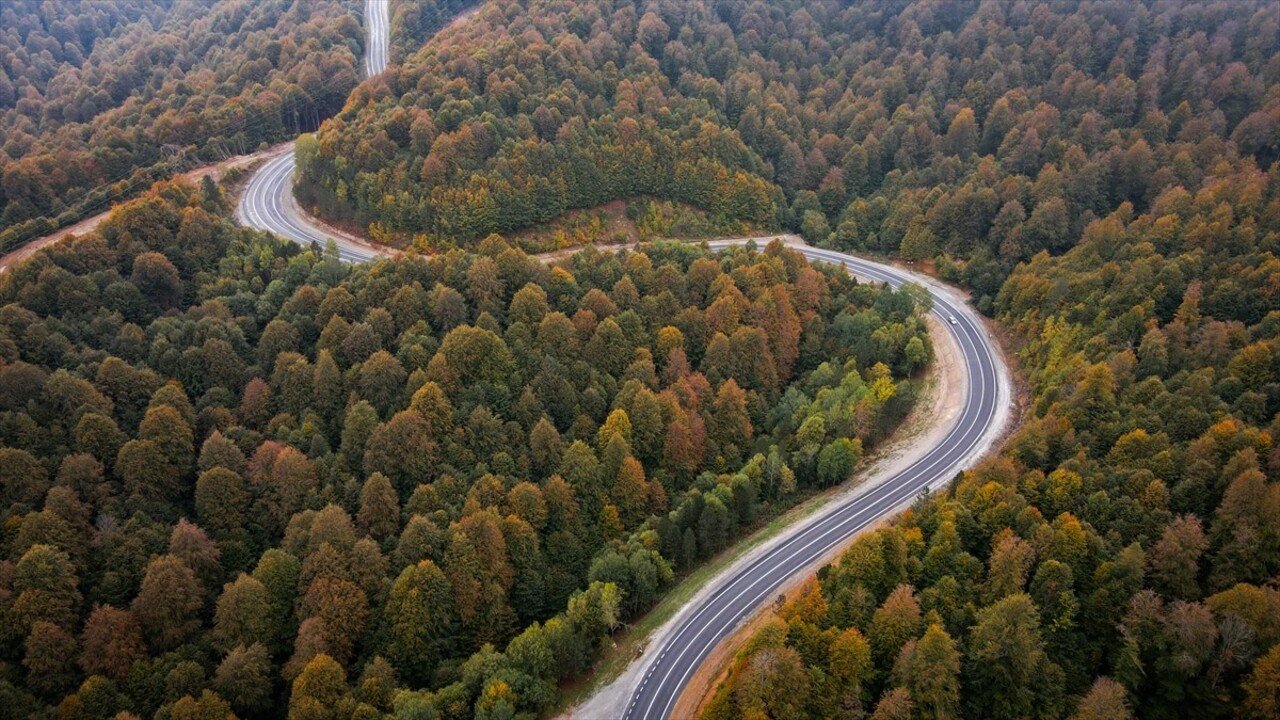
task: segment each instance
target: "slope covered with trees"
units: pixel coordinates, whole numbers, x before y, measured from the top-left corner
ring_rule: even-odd
[[[1059,254],[1074,245],[1086,224],[1128,201],[1141,213],[1169,186],[1193,187],[1228,168],[1266,167],[1280,155],[1280,8],[1269,2],[908,2],[611,0],[488,2],[476,18],[418,52],[380,88],[325,125],[303,160],[305,203],[388,233],[425,234],[428,241],[464,241],[545,221],[566,210],[641,193],[689,202],[730,223],[744,221],[796,229],[810,241],[919,259],[941,258],[946,275],[973,287],[985,312],[1013,266],[1043,249]]]
[[[353,0],[178,0],[173,2],[20,0],[0,6],[0,204],[0,250],[97,212],[179,169],[256,149],[262,143],[276,143],[313,128],[340,108],[358,81],[364,38],[354,13],[360,4]]]
[[[997,297],[995,309],[1020,340],[1034,398],[1033,416],[998,457],[958,479],[944,496],[923,501],[889,527],[863,537],[786,606],[740,655],[703,717],[1183,718],[1275,718],[1280,702],[1280,407],[1280,163],[1265,173],[1223,162],[1216,173],[1188,187],[1176,184],[1155,196],[1144,213],[1127,204],[1087,226],[1075,248],[1057,259],[1041,253],[1015,270]]]
[[[396,709],[414,717],[507,717],[504,711],[539,712],[555,698],[557,682],[584,672],[606,632],[649,606],[674,573],[710,555],[803,492],[843,481],[860,459],[906,413],[915,391],[909,376],[928,362],[932,348],[913,293],[860,284],[833,268],[818,270],[780,246],[721,254],[676,244],[623,255],[582,254],[552,268],[492,237],[478,249],[357,266],[231,225],[220,189],[208,181],[200,189],[169,183],[114,211],[98,232],[55,245],[0,278],[0,699],[24,717],[55,705],[66,716],[202,717],[231,710],[243,716],[370,717]]]

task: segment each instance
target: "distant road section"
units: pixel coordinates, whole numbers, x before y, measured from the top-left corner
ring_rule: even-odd
[[[289,143],[281,154],[263,165],[252,177],[246,187],[236,210],[236,218],[242,225],[271,232],[304,245],[317,243],[323,246],[331,239],[337,244],[340,257],[347,262],[367,261],[391,253],[358,241],[322,226],[299,207],[293,197],[292,184],[296,163],[293,143]],[[367,41],[364,67],[368,78],[386,71],[389,55],[389,27],[388,0],[365,0],[364,12]]]
[[[380,74],[385,71],[389,62],[389,33],[388,0],[365,0],[364,9],[366,26],[369,37],[365,63],[366,77],[372,77]]]
[[[316,243],[323,247],[330,239],[336,243],[340,258],[347,262],[364,262],[389,254],[386,250],[362,243],[322,227],[309,215],[300,209],[292,193],[292,183],[295,166],[294,146],[291,142],[283,153],[270,160],[258,169],[247,185],[236,209],[237,220],[245,226],[267,231],[304,245]]]

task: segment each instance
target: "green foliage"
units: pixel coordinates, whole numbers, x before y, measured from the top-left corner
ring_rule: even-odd
[[[505,11],[486,11],[414,53],[404,50],[404,69],[372,103],[353,103],[319,130],[323,148],[302,164],[306,200],[329,213],[443,247],[543,223],[567,210],[645,194],[688,202],[722,219],[786,226],[813,242],[925,260],[940,258],[939,269],[972,287],[979,307],[987,311],[1013,266],[1043,250],[1060,253],[1076,245],[1086,224],[1126,202],[1142,212],[1173,184],[1191,189],[1223,168],[1267,167],[1280,156],[1277,106],[1269,94],[1276,45],[1266,2],[1149,4],[1122,16],[1116,3],[1061,6],[1043,3],[1019,12],[996,12],[977,3],[949,3],[945,10],[919,4],[781,2],[768,5],[592,0],[567,11],[546,0],[527,0]],[[403,11],[408,19],[446,17],[451,5],[422,2]],[[1197,30],[1226,27],[1221,53],[1208,52],[1213,40]],[[1043,49],[1030,58],[1024,51],[1039,39]]]
[[[0,249],[6,249],[108,208],[112,202],[137,194],[152,182],[201,164],[256,150],[261,143],[276,143],[311,129],[338,110],[357,83],[363,33],[341,0],[315,0],[300,4],[279,0],[247,4],[238,0],[200,0],[177,2],[104,0],[90,5],[63,0],[20,0],[0,8],[5,61],[0,62],[0,136],[5,138],[5,167],[0,186]],[[170,236],[215,258],[220,254],[204,210],[216,210],[225,199],[211,182],[202,192],[201,208],[193,209]],[[164,295],[172,291],[172,278],[161,278]]]
[[[444,247],[544,224],[572,209],[597,207],[613,200],[646,197],[686,203],[706,212],[711,226],[725,232],[776,226],[786,200],[765,178],[767,163],[723,118],[723,92],[701,61],[682,69],[696,54],[711,51],[700,43],[682,44],[669,26],[683,18],[692,33],[714,32],[707,6],[686,15],[673,6],[665,11],[670,23],[649,12],[643,29],[651,31],[650,52],[627,53],[636,33],[636,7],[605,2],[585,3],[574,17],[534,1],[509,17],[485,11],[414,53],[404,52],[404,69],[385,94],[371,95],[372,104],[355,104],[317,133],[318,145],[299,156],[302,200],[325,213],[342,215],[381,234],[423,238],[428,245]],[[396,12],[404,29],[414,37],[448,15],[454,3],[419,2]],[[462,69],[448,59],[455,48],[487,48],[483,63]],[[629,18],[613,31],[586,29],[621,11]],[[681,228],[645,216],[640,223],[646,230],[662,224],[678,235]],[[581,51],[560,47],[560,37],[576,36]],[[681,56],[663,67],[654,60],[668,51]],[[520,41],[541,22],[537,43]],[[681,50],[667,50],[669,37]],[[681,79],[685,69],[698,73]]]
[[[811,676],[850,674],[848,655],[816,652],[810,625],[867,634],[874,668],[858,697],[815,686],[801,715],[828,717],[834,701],[882,716],[1149,718],[1263,716],[1274,712],[1274,581],[1280,566],[1280,458],[1275,445],[1280,397],[1276,363],[1280,326],[1276,316],[1278,164],[1263,172],[1249,158],[1232,155],[1196,172],[1193,183],[1172,168],[1192,169],[1164,157],[1148,172],[1142,197],[1106,200],[1098,217],[1063,231],[1045,209],[1034,221],[1007,204],[996,218],[1017,216],[1023,243],[1031,235],[1067,251],[1057,257],[1041,252],[1013,270],[989,306],[1015,337],[1029,381],[1031,416],[999,456],[960,476],[942,496],[923,500],[890,527],[858,538],[836,564],[820,572],[824,613],[800,623],[793,608],[815,606],[807,596],[788,603],[786,647],[799,650]],[[820,421],[798,415],[791,441],[822,461],[828,431],[839,412],[826,412]],[[1009,121],[1007,95],[987,114],[986,127]],[[1162,155],[1198,141],[1179,134],[1158,147]],[[1068,173],[1069,165],[1042,169],[1038,184]],[[917,588],[915,614],[901,594],[908,585]],[[735,675],[716,698],[738,698]],[[754,662],[749,651],[734,663],[740,671]],[[1011,159],[1023,151],[1021,140],[1007,149]],[[968,131],[950,140],[968,148]],[[765,706],[729,704],[738,713]],[[857,316],[841,320],[850,330],[859,326]]]
[[[581,254],[552,267],[492,239],[481,254],[453,253],[350,267],[209,216],[206,232],[225,244],[221,258],[170,241],[205,193],[177,182],[117,209],[100,233],[50,248],[0,277],[0,375],[0,435],[8,576],[0,572],[6,657],[44,679],[25,684],[42,701],[58,701],[91,673],[110,679],[123,699],[151,712],[281,714],[286,694],[272,677],[296,683],[287,710],[302,717],[365,707],[390,712],[396,687],[429,688],[429,700],[402,703],[442,715],[541,711],[555,700],[558,683],[588,671],[606,636],[652,606],[675,577],[794,501],[797,492],[844,480],[869,446],[902,419],[914,391],[901,360],[909,343],[928,340],[913,296],[812,268],[780,246],[712,255],[699,248],[661,243],[643,253]],[[47,298],[123,283],[135,289],[129,307],[52,302]],[[347,673],[381,663],[378,692],[331,683],[330,661]],[[844,343],[853,316],[860,332],[881,332],[866,359]],[[64,652],[82,625],[81,652]],[[808,447],[788,439],[801,423]]]

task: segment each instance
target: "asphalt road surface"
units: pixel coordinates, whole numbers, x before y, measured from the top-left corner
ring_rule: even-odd
[[[956,341],[963,357],[966,397],[960,414],[943,439],[915,462],[866,493],[805,521],[806,526],[772,551],[737,572],[695,608],[687,609],[683,622],[651,653],[621,717],[626,720],[670,718],[684,687],[711,651],[795,574],[810,571],[815,562],[882,517],[910,503],[917,496],[947,483],[970,459],[975,449],[986,445],[999,430],[997,419],[1003,410],[997,363],[1001,362],[975,312],[952,297],[931,290],[933,310]],[[914,279],[904,270],[833,251],[804,247],[793,247],[812,261],[842,264],[859,277],[899,286]],[[710,244],[718,249],[744,241],[723,241]]]
[[[330,239],[337,244],[340,258],[348,262],[369,261],[386,253],[325,230],[297,206],[292,193],[293,176],[296,166],[294,148],[291,143],[282,153],[258,169],[248,183],[236,211],[238,221],[245,226],[268,231],[306,246],[314,242],[324,247]],[[364,68],[368,78],[385,72],[388,60],[389,26],[387,0],[364,0],[364,16],[368,38]]]
[[[295,164],[293,148],[291,148],[269,161],[256,171],[245,189],[236,211],[238,221],[243,225],[270,232],[304,245],[314,242],[323,247],[331,240],[337,245],[339,256],[345,262],[360,262],[372,260],[386,254],[377,249],[354,242],[325,230],[299,208],[292,194],[292,183]]]
[[[366,77],[371,77],[381,74],[386,68],[388,64],[389,31],[388,8],[388,0],[365,0],[364,11],[366,26],[369,37],[365,63]]]

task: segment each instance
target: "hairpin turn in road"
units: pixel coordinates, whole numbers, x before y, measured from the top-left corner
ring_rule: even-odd
[[[807,571],[859,531],[942,484],[986,451],[1003,430],[1010,403],[1008,371],[976,312],[945,287],[903,269],[833,251],[800,245],[792,247],[812,261],[839,264],[858,277],[897,286],[913,281],[928,289],[933,299],[933,310],[963,357],[964,406],[941,442],[920,453],[915,461],[890,478],[791,529],[764,552],[730,568],[720,578],[712,591],[682,610],[639,661],[641,669],[625,697],[626,707],[608,708],[609,715],[627,720],[669,718],[691,677],[714,648],[790,579]],[[245,225],[269,231],[302,244],[335,242],[343,262],[368,262],[390,253],[324,229],[297,206],[292,193],[295,159],[292,145],[260,168],[250,180],[237,210],[237,218]],[[384,71],[387,63],[387,0],[365,0],[365,13],[369,42],[365,69],[371,77]],[[714,250],[767,238],[753,238],[709,243]]]

